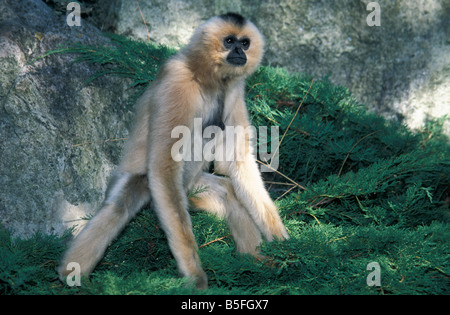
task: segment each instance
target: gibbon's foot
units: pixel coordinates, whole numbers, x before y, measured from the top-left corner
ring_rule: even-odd
[[[200,290],[204,290],[208,289],[208,278],[205,272],[203,271],[197,275],[194,275],[187,278],[189,279],[186,285],[188,287],[192,286],[193,284],[195,285],[195,289]]]
[[[203,272],[203,274],[197,277],[196,282],[196,289],[200,290],[204,290],[208,289],[208,279],[206,273]]]

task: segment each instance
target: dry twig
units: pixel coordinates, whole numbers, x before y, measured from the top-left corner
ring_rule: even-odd
[[[136,0],[137,5],[139,9],[141,16],[147,31],[147,36],[149,41],[151,40],[148,28],[146,24],[146,22],[140,7],[138,0]]]
[[[274,155],[277,154],[278,151],[290,127],[297,115],[304,101],[309,93],[310,90],[314,82],[314,79],[313,79],[306,94],[304,96],[295,113],[290,122],[281,139],[275,151],[274,150]],[[272,164],[272,161],[271,162]]]
[[[228,235],[221,237],[206,243],[200,246],[199,245],[199,249],[203,247],[207,246],[213,243],[229,237],[233,234],[228,234]]]

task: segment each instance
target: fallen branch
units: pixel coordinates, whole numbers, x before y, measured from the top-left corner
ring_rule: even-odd
[[[206,243],[200,246],[199,245],[199,249],[203,247],[207,246],[215,242],[222,240],[231,236],[233,234],[228,234],[228,235],[221,237]]]

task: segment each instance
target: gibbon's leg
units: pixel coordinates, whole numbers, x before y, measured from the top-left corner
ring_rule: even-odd
[[[182,275],[189,278],[194,281],[197,289],[207,289],[208,285],[207,275],[203,270],[201,266],[200,259],[197,252],[198,249],[192,229],[191,220],[188,211],[187,186],[183,185],[183,177],[192,178],[188,173],[193,173],[182,163],[173,163],[173,161],[166,160],[167,165],[163,162],[153,164],[156,166],[150,168],[152,175],[149,181],[152,198],[155,205],[155,210],[162,227],[166,234],[171,251],[177,262],[178,269]],[[185,173],[183,175],[183,168]]]
[[[195,183],[195,187],[204,187],[206,190],[198,194],[190,199],[192,205],[196,208],[207,211],[216,215],[221,218],[225,218],[229,226],[237,247],[238,252],[243,253],[248,253],[257,256],[258,252],[257,248],[262,241],[261,234],[259,230],[245,208],[237,199],[230,178],[216,176],[208,173],[203,173],[199,180]]]
[[[194,187],[202,187],[206,190],[190,198],[190,201],[194,207],[214,214],[221,218],[225,218],[228,224],[236,244],[238,253],[247,253],[257,257],[258,255],[258,247],[262,240],[261,233],[247,211],[237,199],[230,179],[225,177],[221,177],[207,173],[203,173],[199,180],[195,183]]]
[[[108,186],[105,200],[102,207],[96,215],[89,221],[81,232],[72,242],[69,248],[65,254],[58,269],[59,274],[62,281],[73,270],[67,270],[67,265],[71,262],[75,262],[79,264],[81,269],[81,274],[86,275],[92,272],[98,262],[102,257],[107,247],[111,242],[134,216],[150,199],[150,193],[148,187],[148,180],[146,175],[131,174],[126,172],[118,172],[113,175]]]

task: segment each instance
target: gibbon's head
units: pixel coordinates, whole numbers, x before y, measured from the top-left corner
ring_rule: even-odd
[[[264,39],[254,24],[240,15],[235,13],[229,13],[218,16],[212,18],[197,28],[185,50],[189,66],[196,76],[205,80],[226,80],[236,78],[241,78],[249,75],[255,71],[259,64],[262,58],[264,49]]]

